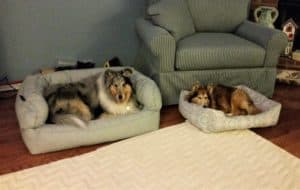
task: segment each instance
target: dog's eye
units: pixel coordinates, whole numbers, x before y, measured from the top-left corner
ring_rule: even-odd
[[[117,84],[113,84],[115,85],[113,86],[117,88],[119,86]]]
[[[125,87],[126,85],[124,82],[122,86]]]

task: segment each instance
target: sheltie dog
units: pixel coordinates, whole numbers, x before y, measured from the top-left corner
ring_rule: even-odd
[[[59,84],[51,86],[45,90],[44,95],[47,101],[49,108],[49,121],[53,123],[74,125],[81,128],[87,127],[87,122],[93,119],[97,119],[101,115],[112,115],[132,113],[139,110],[139,106],[134,96],[134,92],[130,78],[133,71],[128,68],[119,71],[115,71],[111,69],[107,69],[104,73],[99,74],[89,77],[77,82],[66,84]]]
[[[234,116],[241,115],[252,115],[260,113],[262,111],[258,108],[257,108],[247,93],[243,90],[238,88],[221,85],[212,85],[202,86],[197,83],[193,85],[191,90],[187,98],[188,101],[202,106],[211,108],[223,111],[225,114]]]
[[[134,95],[133,91],[133,87],[131,82],[130,77],[133,71],[128,68],[120,71],[116,71],[109,69],[106,70],[104,74],[97,81],[97,85],[99,88],[98,99],[102,108],[105,112],[105,114],[114,115],[122,114],[133,113],[139,110],[139,106]]]

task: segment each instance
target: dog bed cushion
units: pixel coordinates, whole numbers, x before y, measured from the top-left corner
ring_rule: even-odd
[[[262,110],[262,113],[254,115],[238,116],[228,116],[221,111],[209,108],[203,108],[202,106],[186,101],[186,95],[190,92],[186,91],[182,91],[180,95],[179,106],[179,110],[183,117],[187,119],[191,123],[205,132],[219,132],[238,129],[256,128],[261,127],[266,127],[276,125],[278,121],[281,108],[281,104],[269,99],[261,94],[245,86],[241,85],[236,88],[240,88],[246,91],[257,107]]]
[[[150,79],[133,69],[131,80],[136,93],[137,100],[143,105],[143,109],[137,113],[99,119],[90,121],[85,129],[67,125],[47,124],[46,122],[48,115],[48,106],[46,101],[43,96],[44,89],[49,86],[54,84],[75,82],[92,75],[99,73],[103,73],[105,69],[102,68],[98,69],[94,69],[74,70],[57,72],[45,75],[40,74],[28,76],[23,82],[21,87],[18,92],[15,107],[18,120],[21,131],[22,137],[27,147],[32,154],[42,153],[61,150],[76,147],[101,143],[109,141],[113,141],[130,137],[158,129],[159,123],[161,105],[161,96],[157,85]],[[116,67],[115,70],[124,69],[121,67]]]

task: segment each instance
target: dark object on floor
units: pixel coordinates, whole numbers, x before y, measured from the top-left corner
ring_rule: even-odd
[[[76,66],[61,66],[53,68],[45,68],[40,70],[39,73],[43,74],[47,74],[52,73],[58,71],[69,70],[80,69],[84,69],[95,68],[96,63],[89,61],[86,62],[82,61],[77,61]],[[109,68],[107,67],[118,66],[122,66],[122,65],[118,57],[113,57],[113,58],[109,60],[104,63],[104,67]]]
[[[81,61],[77,61],[77,64],[76,69],[81,69],[94,68],[95,67],[95,63],[89,61],[87,62]]]
[[[111,67],[122,66],[122,64],[118,57],[114,57],[108,61],[104,63],[104,67],[106,68]]]
[[[10,88],[4,91],[0,91],[0,99],[5,99],[15,96],[17,93],[17,89],[10,83],[7,75],[5,73],[2,77],[1,75],[0,81],[0,85],[5,85],[9,87]]]
[[[77,61],[76,66],[68,66],[56,67],[55,70],[56,71],[68,70],[79,69],[84,69],[93,68],[95,67],[95,63],[90,61],[84,62],[86,61]]]
[[[56,71],[70,70],[76,69],[76,67],[72,66],[64,66],[60,67],[56,67],[55,70]]]

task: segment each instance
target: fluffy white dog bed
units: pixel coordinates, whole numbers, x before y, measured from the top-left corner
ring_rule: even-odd
[[[67,83],[74,82],[98,73],[104,72],[104,69],[86,69],[84,70],[78,70],[57,72],[46,75],[36,75],[28,76],[24,81],[18,93],[15,106],[17,116],[21,130],[22,137],[27,147],[32,154],[35,154],[60,150],[70,148],[100,143],[109,141],[113,141],[130,137],[151,131],[159,128],[159,122],[161,105],[161,96],[157,85],[150,79],[133,69],[131,80],[136,93],[137,100],[143,105],[143,109],[137,113],[94,120],[90,121],[86,129],[79,128],[72,126],[64,125],[46,124],[48,113],[48,106],[43,96],[44,89],[50,85],[61,83]],[[123,68],[113,68],[117,70]]]
[[[179,106],[179,110],[182,115],[191,123],[199,128],[205,132],[220,132],[230,130],[251,128],[266,127],[276,125],[278,121],[281,108],[281,104],[269,99],[261,94],[245,86],[237,86],[246,91],[249,95],[253,101],[255,105],[263,111],[262,113],[255,115],[237,116],[231,117],[226,115],[221,111],[213,109],[203,107],[193,103],[189,103],[185,98],[189,91],[182,91],[180,95]]]

